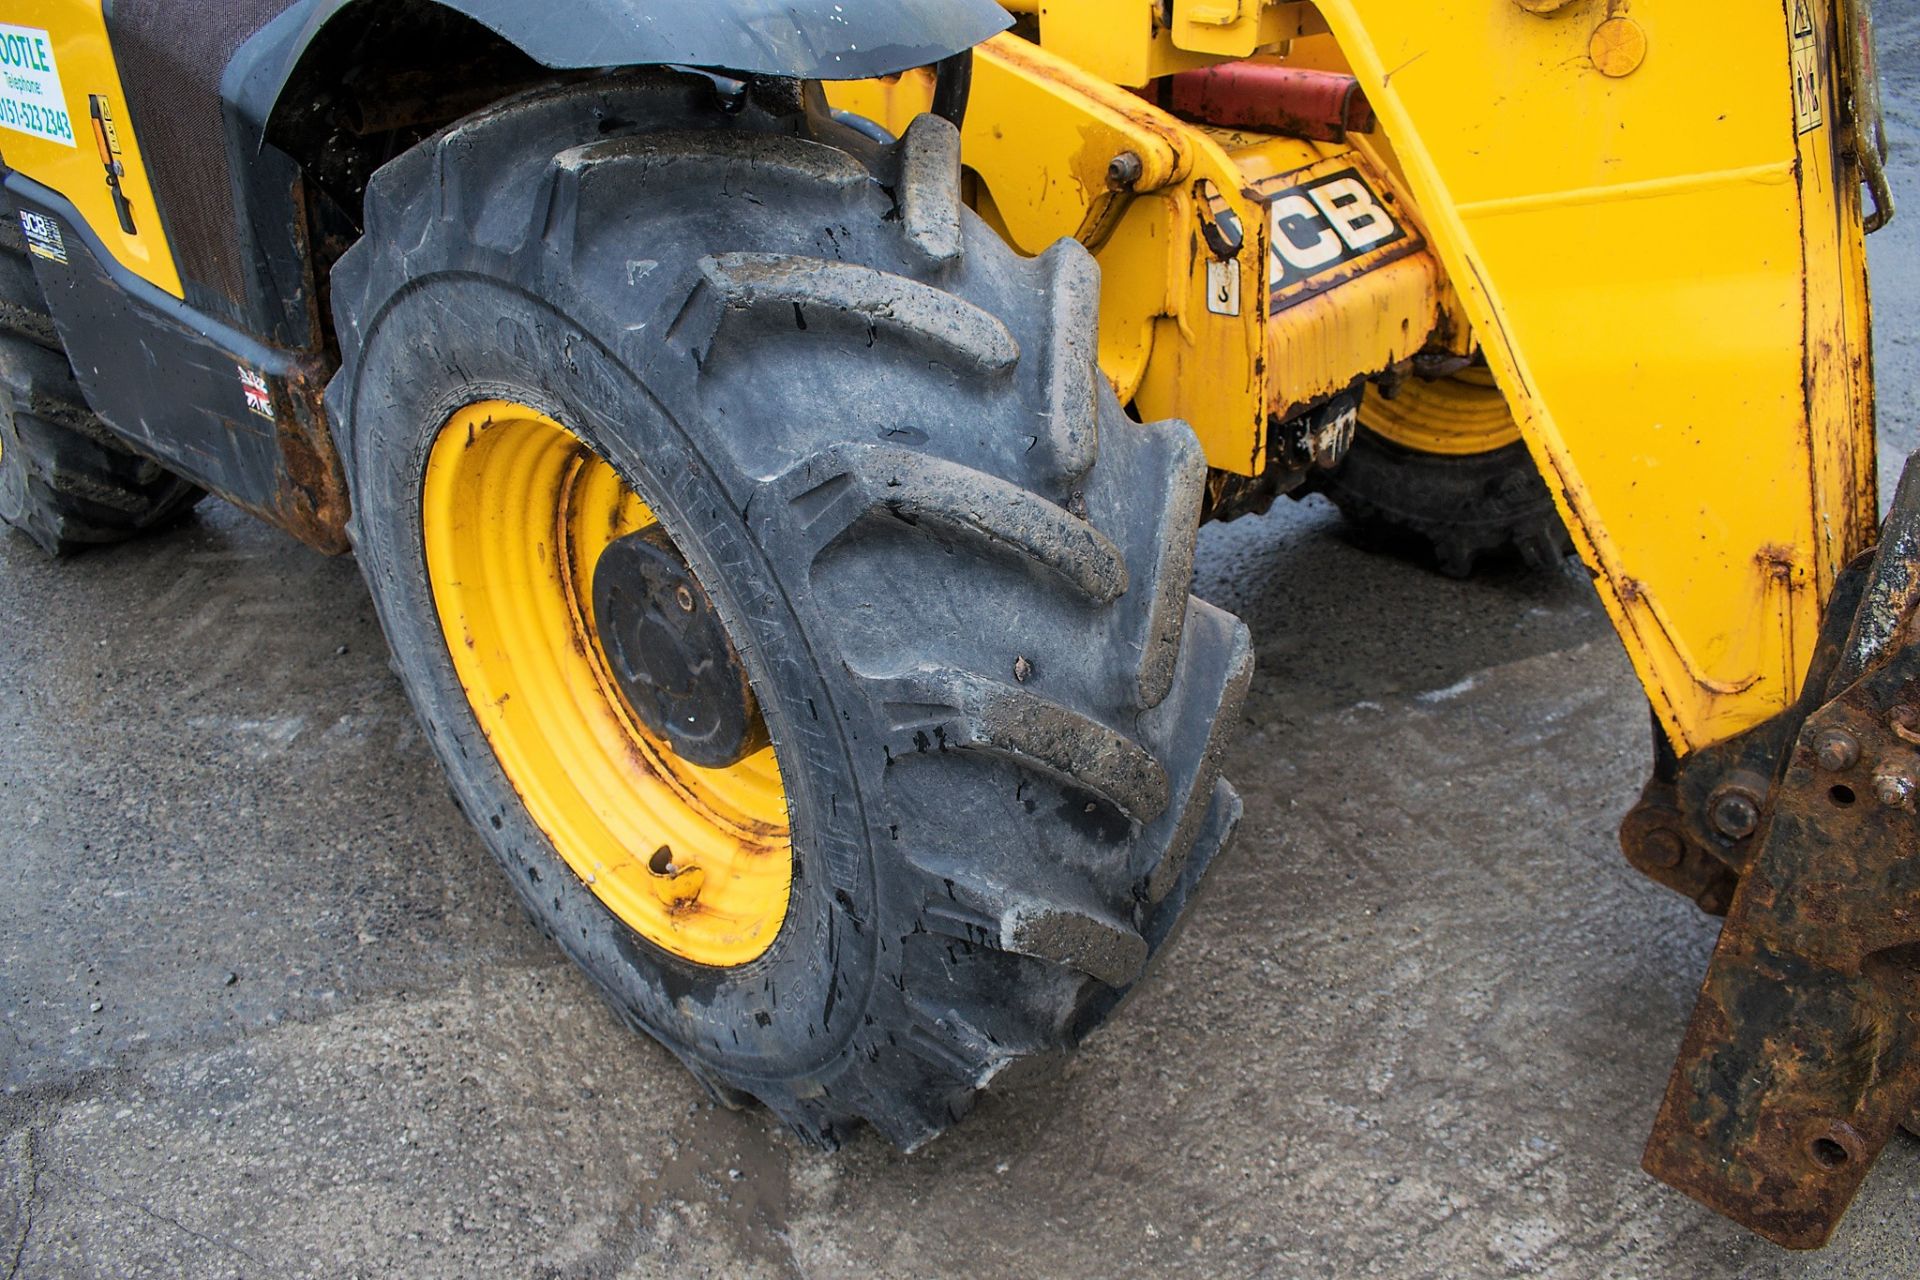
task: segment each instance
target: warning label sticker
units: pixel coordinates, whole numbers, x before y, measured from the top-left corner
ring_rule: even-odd
[[[47,30],[0,23],[0,127],[72,147],[77,145]]]
[[[1208,309],[1215,314],[1231,317],[1239,317],[1241,309],[1240,268],[1236,259],[1211,260],[1207,263]]]
[[[1789,0],[1790,56],[1793,84],[1792,88],[1797,132],[1803,134],[1819,129],[1823,122],[1822,106],[1824,70],[1812,8],[1811,0]]]

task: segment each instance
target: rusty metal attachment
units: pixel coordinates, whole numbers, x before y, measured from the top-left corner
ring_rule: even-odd
[[[1886,1141],[1920,1106],[1920,739],[1920,639],[1914,627],[1920,596],[1920,468],[1910,462],[1872,562],[1855,566],[1836,598],[1807,694],[1793,711],[1697,765],[1691,758],[1631,815],[1621,837],[1635,863],[1668,883],[1700,851],[1739,882],[1643,1161],[1649,1172],[1781,1245],[1810,1249],[1826,1242]],[[1755,774],[1739,766],[1772,743],[1784,744],[1755,825],[1741,835]],[[1719,774],[1704,803],[1705,824],[1716,832],[1703,843],[1700,815],[1684,812],[1704,784],[1687,778],[1692,767]]]
[[[1884,229],[1895,215],[1895,202],[1885,168],[1889,147],[1882,104],[1875,33],[1871,0],[1845,0],[1842,6],[1842,21],[1850,51],[1847,68],[1847,125],[1842,136],[1842,150],[1859,169],[1860,180],[1873,200],[1873,206],[1863,217],[1863,231],[1869,235]]]

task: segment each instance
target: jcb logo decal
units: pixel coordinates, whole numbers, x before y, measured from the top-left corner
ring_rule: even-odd
[[[1406,238],[1406,232],[1386,209],[1382,201],[1356,170],[1348,169],[1315,178],[1301,185],[1261,194],[1269,204],[1272,236],[1270,283],[1276,293]]]

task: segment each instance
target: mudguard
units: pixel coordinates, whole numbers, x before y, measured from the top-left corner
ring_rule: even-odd
[[[881,4],[828,0],[705,0],[576,0],[563,11],[527,0],[437,0],[443,7],[476,20],[545,66],[560,70],[619,66],[680,64],[741,72],[832,80],[870,78],[928,64],[971,47],[1010,25],[1009,13],[993,0],[889,0]],[[283,50],[275,97],[316,35],[341,11],[359,0],[304,0],[294,7],[306,15]]]

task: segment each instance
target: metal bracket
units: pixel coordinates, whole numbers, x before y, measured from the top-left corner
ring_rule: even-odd
[[[1736,884],[1755,857],[1764,809],[1799,731],[1826,700],[1828,687],[1841,666],[1875,554],[1869,551],[1837,577],[1801,695],[1791,707],[1742,734],[1678,759],[1656,724],[1656,764],[1641,799],[1621,822],[1620,843],[1627,860],[1645,875],[1694,900],[1705,913],[1724,916],[1730,908]]]
[[[1806,1249],[1826,1242],[1894,1128],[1914,1117],[1920,1094],[1920,637],[1920,468],[1911,460],[1861,588],[1840,650],[1817,688],[1824,701],[1800,722],[1767,801],[1643,1161],[1648,1171],[1779,1244]]]

